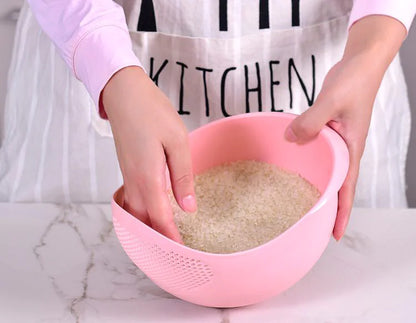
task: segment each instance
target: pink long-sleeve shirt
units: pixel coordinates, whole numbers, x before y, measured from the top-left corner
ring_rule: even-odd
[[[100,108],[100,115],[106,117],[99,104],[100,93],[113,74],[124,67],[131,66],[142,66],[132,49],[132,43],[129,35],[125,16],[122,8],[111,0],[56,0],[52,1],[42,0],[27,0],[32,10],[42,28],[56,45],[61,55],[76,77],[84,83],[96,106]],[[416,0],[355,0],[351,13],[349,25],[368,15],[387,15],[399,20],[408,30],[416,12]]]

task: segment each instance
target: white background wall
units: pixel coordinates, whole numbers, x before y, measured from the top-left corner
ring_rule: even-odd
[[[416,23],[414,23],[409,33],[408,37],[403,46],[401,52],[402,63],[408,85],[408,91],[411,107],[412,105],[412,115],[414,119],[408,158],[407,167],[407,179],[408,187],[407,194],[410,207],[416,207],[416,117]],[[17,16],[17,12],[23,0],[1,0],[0,11],[0,101],[0,139],[3,127],[2,112],[6,88],[6,84],[7,72],[13,44],[13,38]]]

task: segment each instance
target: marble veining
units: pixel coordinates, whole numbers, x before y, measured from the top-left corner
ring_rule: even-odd
[[[202,322],[225,323],[266,322],[413,322],[416,315],[416,254],[413,247],[416,243],[416,236],[412,228],[416,227],[416,210],[383,210],[355,209],[346,236],[338,243],[331,241],[323,256],[307,275],[290,289],[273,298],[262,303],[241,308],[227,309],[206,308],[185,302],[160,289],[135,266],[123,251],[114,233],[109,205],[0,204],[0,322],[154,322]]]
[[[96,208],[97,212],[93,214],[88,214],[85,209],[79,206],[70,205],[60,207],[60,212],[47,226],[33,252],[43,271],[48,277],[55,291],[59,297],[67,302],[67,310],[78,323],[82,317],[82,313],[89,305],[89,301],[134,300],[139,296],[147,299],[162,298],[176,298],[155,286],[124,254],[119,245],[114,233],[112,223],[100,208]],[[77,262],[76,267],[71,272],[71,276],[76,272],[76,277],[68,283],[67,271],[60,267],[73,263]],[[65,244],[62,243],[57,239],[65,239]],[[73,250],[62,250],[70,247]],[[112,254],[114,250],[119,252]],[[102,279],[108,277],[108,281]]]

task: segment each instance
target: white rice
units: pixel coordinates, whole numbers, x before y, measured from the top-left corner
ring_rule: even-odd
[[[255,161],[238,161],[215,167],[195,176],[195,189],[198,207],[198,212],[189,214],[182,211],[171,195],[171,201],[176,223],[185,245],[198,250],[214,253],[230,253],[249,249],[260,245],[278,236],[295,223],[316,203],[320,195],[319,190],[299,175],[286,171],[267,163]]]

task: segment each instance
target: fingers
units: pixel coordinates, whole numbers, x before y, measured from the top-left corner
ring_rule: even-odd
[[[124,209],[155,230],[178,243],[182,243],[181,237],[174,221],[172,210],[166,189],[166,177],[165,173],[166,167],[165,157],[162,145],[158,143],[149,144],[149,148],[145,149],[147,155],[136,158],[141,161],[140,166],[131,165],[128,167],[124,167],[126,172],[126,177],[123,173],[124,180],[125,194]]]
[[[165,172],[166,168],[165,154],[162,146],[159,142],[153,149],[148,151],[148,155],[142,169],[146,170],[142,177],[143,185],[141,185],[141,192],[150,219],[151,225],[156,231],[177,242],[182,243],[180,235],[174,221],[172,210],[166,189],[166,176]]]
[[[124,157],[126,149],[122,149],[119,139],[115,133],[114,137],[118,159],[124,182],[123,187],[123,201],[122,208],[131,214],[144,223],[149,226],[151,225],[148,214],[147,209],[143,200],[140,188],[137,184],[136,180],[141,177],[138,175],[140,167],[136,168],[136,163],[132,162],[128,162],[130,159]]]
[[[312,107],[294,119],[285,131],[285,137],[289,142],[304,143],[314,138],[326,124],[330,123],[332,128],[340,132],[339,125],[333,120],[336,115],[336,110],[332,105],[331,100],[324,98],[320,96]],[[350,163],[348,172],[345,180],[338,194],[338,205],[337,216],[333,231],[333,235],[336,240],[340,240],[344,233],[348,223],[353,203],[355,192],[355,188],[359,170],[359,164],[363,149],[359,147],[355,143],[348,146],[349,151]]]
[[[327,100],[321,99],[318,98],[314,105],[303,113],[294,119],[291,123],[286,129],[285,133],[285,137],[288,141],[292,142],[303,143],[308,141],[314,138],[325,125],[328,122],[333,118],[334,114],[333,108],[332,110],[330,104]]]
[[[338,208],[337,215],[334,228],[333,233],[334,238],[338,241],[342,238],[347,227],[352,207],[354,194],[354,183],[344,183],[339,192],[338,193]]]
[[[289,142],[303,143],[313,139],[328,122],[340,135],[346,135],[341,132],[346,132],[344,127],[334,121],[337,113],[337,109],[332,104],[330,99],[320,95],[313,106],[302,114],[295,118],[287,128],[285,132],[285,137]],[[362,140],[363,144],[361,146],[356,135],[350,136],[349,140],[346,140],[348,146],[350,162],[349,169],[345,180],[338,194],[338,205],[337,216],[332,234],[337,241],[341,239],[347,227],[354,199],[355,191],[359,170],[359,166],[365,140]]]
[[[350,163],[348,172],[345,180],[343,185],[338,193],[338,207],[337,216],[334,227],[333,232],[333,236],[338,242],[343,236],[349,221],[351,211],[353,204],[354,199],[355,191],[359,170],[360,159],[362,154],[357,147],[349,147],[350,157]]]
[[[148,192],[143,195],[149,196],[148,197],[145,202],[142,198],[142,194],[135,188],[128,190],[126,187],[124,197],[124,203],[123,208],[128,212],[147,225],[151,227],[160,233],[177,242],[182,243],[181,237],[174,221],[171,206],[165,190],[161,188],[160,180],[156,180],[155,183],[149,183],[145,186],[152,188]]]
[[[181,135],[170,139],[165,146],[165,152],[169,169],[172,188],[176,199],[181,208],[186,212],[195,212],[197,208],[195,194],[191,159],[187,134],[185,131]]]
[[[151,225],[146,207],[139,190],[136,185],[129,185],[130,182],[124,181],[124,194],[123,209],[124,209],[131,214],[150,227]]]
[[[169,238],[181,244],[182,242],[180,235],[175,223],[169,199],[165,188],[166,186],[164,173],[161,170],[158,175],[146,184],[147,189],[145,202],[152,226],[155,230]]]

